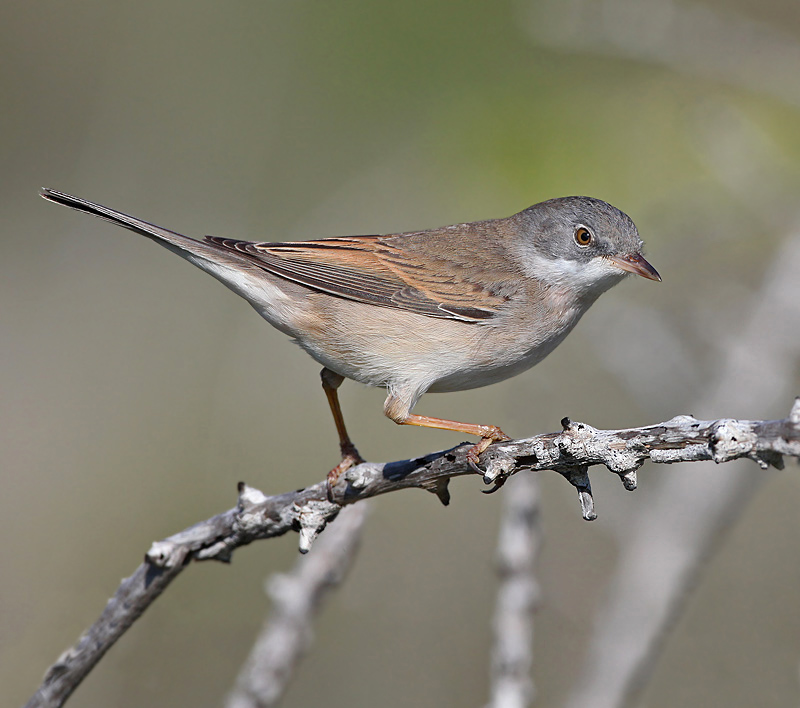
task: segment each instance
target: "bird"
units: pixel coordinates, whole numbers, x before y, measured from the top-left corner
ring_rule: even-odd
[[[337,392],[345,378],[387,389],[383,413],[397,424],[443,429],[477,436],[480,440],[467,451],[466,460],[478,473],[481,454],[493,443],[510,439],[498,426],[468,423],[414,414],[414,406],[425,392],[448,392],[479,388],[515,376],[540,362],[561,343],[598,297],[631,273],[660,283],[661,277],[643,255],[643,242],[631,217],[600,199],[582,196],[561,197],[540,202],[509,217],[457,224],[426,230],[391,234],[335,237],[293,242],[256,242],[213,236],[198,240],[95,203],[44,187],[40,193],[44,199],[106,220],[147,237],[210,274],[247,301],[270,324],[287,335],[322,366],[321,380],[338,434],[341,460],[327,475],[328,495],[344,471],[364,461],[347,432]]]

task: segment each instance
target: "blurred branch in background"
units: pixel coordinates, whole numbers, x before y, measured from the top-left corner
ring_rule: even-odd
[[[539,599],[539,588],[535,575],[535,568],[542,542],[539,480],[535,475],[523,474],[509,480],[504,498],[504,510],[499,533],[497,556],[497,565],[500,582],[493,625],[494,641],[492,652],[490,698],[487,708],[524,708],[533,702],[535,690],[531,675],[533,664],[533,614]]]
[[[671,0],[546,0],[521,3],[520,10],[521,22],[536,43],[563,51],[607,55],[654,63],[697,77],[707,78],[776,98],[794,106],[800,106],[800,86],[796,79],[800,58],[800,46],[794,37],[770,26],[736,14],[728,8],[724,14],[698,3],[678,3]]]
[[[694,586],[714,547],[737,519],[765,477],[753,476],[743,465],[735,465],[721,482],[720,475],[663,477],[657,498],[637,506],[635,519],[621,535],[622,552],[606,606],[600,609],[584,669],[566,705],[608,708],[633,705],[654,671],[667,633],[682,612],[689,589]],[[748,312],[722,312],[718,319],[727,325],[706,334],[714,351],[714,382],[691,406],[720,410],[752,406],[769,407],[779,401],[800,357],[800,228],[792,183],[797,176],[777,145],[732,105],[710,98],[701,108],[704,115],[689,127],[697,153],[719,182],[745,210],[750,211],[771,230],[787,230],[787,221],[795,221]],[[615,56],[646,61],[768,95],[794,106],[800,105],[796,71],[800,61],[800,46],[793,38],[757,22],[696,5],[678,4],[665,0],[572,0],[531,4],[524,24],[536,41],[566,51]],[[659,380],[675,368],[653,366],[653,362],[667,357],[619,357],[610,352],[604,357],[613,370],[625,369],[624,379],[641,394],[665,389]],[[677,341],[655,314],[646,312],[633,319],[655,329],[655,342]],[[677,345],[670,345],[674,363],[691,364],[691,357]],[[688,380],[698,382],[704,378],[698,365],[689,366]]]
[[[689,589],[694,585],[716,543],[737,519],[765,478],[744,465],[735,465],[720,479],[719,475],[665,476],[652,503],[643,503],[626,528],[618,568],[610,585],[608,603],[597,612],[598,621],[588,652],[586,664],[567,705],[571,707],[615,708],[632,705],[654,670],[666,634],[682,611]],[[717,408],[771,402],[781,395],[800,351],[800,234],[787,241],[766,278],[764,288],[741,331],[734,333],[722,348],[717,382],[698,399],[697,405]]]
[[[267,580],[266,590],[273,603],[272,613],[264,625],[236,681],[236,685],[226,701],[226,708],[264,708],[277,705],[285,692],[295,667],[302,658],[312,641],[312,622],[328,592],[343,582],[357,554],[369,504],[363,503],[343,509],[337,520],[315,546],[314,553],[300,558],[291,573],[274,575]]]
[[[627,300],[616,302],[613,311],[601,311],[584,326],[597,335],[592,338],[605,367],[616,374],[621,385],[644,407],[658,410],[695,409],[699,406],[696,391],[705,389],[708,378],[720,374],[720,363],[729,355],[732,346],[741,346],[739,331],[744,314],[731,297],[715,295],[722,307],[715,307],[712,315],[698,319],[689,338],[658,309]],[[765,250],[781,240],[771,237],[773,233],[786,234],[782,248],[789,248],[785,241],[793,238],[799,223],[796,202],[796,189],[800,176],[779,147],[760,126],[729,102],[713,98],[703,99],[689,115],[688,128],[694,152],[715,179],[713,187],[721,185],[737,207],[730,219],[752,219],[770,236],[758,250]],[[765,366],[758,370],[759,378],[769,377],[771,394],[769,400],[774,406],[783,394],[781,387],[791,380],[792,369],[781,369],[782,380]],[[776,320],[768,333],[771,339],[791,338],[792,334]],[[701,189],[695,191],[695,203],[686,206],[689,221],[696,204],[716,197]],[[720,280],[730,286],[727,293],[742,286],[722,276]],[[720,248],[733,249],[737,244],[717,238]],[[620,335],[611,338],[598,335],[613,327]],[[750,303],[765,293],[743,293]],[[641,322],[647,322],[647,337],[641,337]],[[711,349],[712,357],[701,357],[703,349]],[[702,346],[691,347],[688,340],[702,341]],[[702,398],[704,408],[718,403]],[[669,194],[668,199],[682,200],[682,195]],[[678,256],[683,258],[680,244],[674,247]],[[717,410],[730,410],[730,406],[722,403]],[[630,341],[637,341],[637,348],[629,347]],[[790,345],[786,354],[791,358],[793,350]],[[773,267],[780,263],[780,255]],[[754,339],[746,346],[754,346]]]
[[[415,459],[388,463],[362,463],[345,472],[331,491],[324,481],[298,491],[270,497],[241,483],[238,506],[152,545],[142,565],[124,581],[95,624],[47,672],[43,683],[27,707],[61,706],[99,660],[191,560],[229,561],[236,547],[298,530],[301,552],[307,552],[317,535],[340,514],[342,506],[400,489],[423,488],[437,495],[444,504],[448,503],[447,483],[451,477],[474,473],[466,459],[470,443]],[[583,515],[587,520],[595,518],[587,468],[601,463],[618,476],[628,490],[636,487],[636,470],[647,460],[669,464],[681,461],[713,460],[718,463],[743,458],[754,460],[763,468],[783,465],[783,454],[800,458],[800,398],[796,400],[788,419],[772,421],[717,420],[703,422],[684,415],[654,426],[612,431],[600,431],[585,424],[562,419],[563,431],[495,444],[483,454],[484,478],[498,485],[520,470],[554,470],[577,488]]]

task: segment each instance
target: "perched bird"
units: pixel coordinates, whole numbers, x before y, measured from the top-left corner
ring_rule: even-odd
[[[597,297],[631,273],[660,282],[660,276],[642,255],[642,243],[634,223],[625,213],[600,200],[587,197],[567,197],[542,202],[509,217],[399,234],[340,237],[285,243],[252,242],[210,236],[198,241],[112,209],[50,189],[42,189],[43,198],[102,218],[148,237],[202,269],[248,301],[270,324],[291,337],[323,367],[321,377],[339,436],[342,460],[328,475],[329,489],[346,469],[362,460],[347,433],[336,391],[345,378],[388,389],[383,411],[393,422],[457,431],[482,438],[468,453],[468,462],[477,469],[480,454],[494,441],[509,439],[498,427],[435,418],[411,413],[423,393],[457,391],[489,385],[523,372],[542,360],[562,341]]]

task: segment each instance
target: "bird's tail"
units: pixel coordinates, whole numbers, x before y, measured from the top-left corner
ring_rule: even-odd
[[[43,187],[40,194],[46,200],[87,213],[128,229],[151,239],[209,273],[236,291],[236,281],[240,280],[244,271],[252,271],[254,265],[252,260],[245,255],[224,248],[208,241],[200,241],[142,220],[118,211],[71,195]]]

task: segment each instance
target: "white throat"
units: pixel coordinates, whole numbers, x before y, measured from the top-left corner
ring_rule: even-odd
[[[525,264],[526,275],[549,286],[566,288],[582,295],[587,294],[600,294],[621,281],[627,273],[602,256],[595,257],[586,264],[578,261],[558,258],[550,258],[537,254],[529,254]]]

